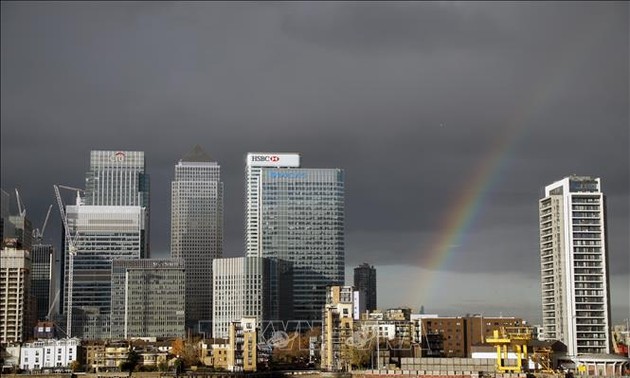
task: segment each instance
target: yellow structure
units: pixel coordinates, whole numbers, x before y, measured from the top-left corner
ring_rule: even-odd
[[[496,368],[498,372],[503,372],[514,373],[523,371],[523,364],[528,364],[528,351],[527,347],[528,343],[531,339],[531,329],[527,327],[504,327],[499,330],[494,330],[493,337],[486,338],[486,342],[496,346],[497,358]],[[511,347],[511,351],[516,354],[516,365],[508,365],[508,347]]]

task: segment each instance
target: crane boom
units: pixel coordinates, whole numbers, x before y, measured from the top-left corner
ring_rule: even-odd
[[[20,217],[24,217],[26,213],[26,210],[21,200],[18,189],[16,187],[15,190],[16,198],[18,209],[19,215]]]
[[[41,229],[37,228],[33,230],[33,236],[36,241],[39,242],[43,239],[44,233],[53,205],[54,204],[51,204],[48,209],[46,216]]]
[[[63,225],[64,229],[66,242],[68,246],[68,273],[67,312],[67,321],[66,325],[67,333],[67,337],[70,338],[72,331],[73,287],[74,256],[77,254],[77,248],[76,244],[78,233],[73,238],[70,232],[67,217],[59,189],[62,188],[77,191],[77,205],[80,204],[80,195],[81,189],[60,185],[53,185]]]

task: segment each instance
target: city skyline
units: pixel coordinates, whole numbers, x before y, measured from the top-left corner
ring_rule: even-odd
[[[599,176],[608,199],[609,254],[613,324],[628,317],[630,270],[628,234],[630,182],[628,111],[628,3],[496,3],[375,3],[191,4],[157,3],[26,4],[2,2],[1,159],[2,188],[11,194],[17,186],[34,228],[41,227],[48,206],[54,202],[52,184],[83,187],[89,151],[97,149],[144,150],[151,180],[151,257],[169,257],[169,206],[173,164],[197,143],[221,166],[225,192],[224,257],[244,257],[245,194],[244,157],[248,151],[300,152],[307,167],[336,167],[346,172],[346,284],[351,282],[352,268],[366,261],[377,268],[379,307],[409,306],[444,315],[479,313],[517,315],[533,322],[541,318],[538,206],[545,185],[573,174]],[[53,240],[59,250],[60,218],[51,216],[44,240]]]

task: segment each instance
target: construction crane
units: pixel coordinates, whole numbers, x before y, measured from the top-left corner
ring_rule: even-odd
[[[19,192],[17,188],[15,188],[16,200],[18,208],[19,215],[20,217],[24,217],[26,213],[26,209],[23,204],[20,197]]]
[[[45,230],[53,205],[54,204],[51,204],[48,209],[46,216],[41,229],[37,228],[33,230],[33,238],[34,238],[36,242],[40,243],[43,239],[44,234]]]
[[[65,210],[59,188],[75,191],[76,193],[76,204],[78,205],[83,204],[79,193],[83,192],[83,189],[60,185],[53,185],[65,233],[65,237],[68,248],[68,281],[67,304],[67,314],[66,333],[68,338],[71,338],[72,328],[73,291],[74,259],[78,249],[77,247],[78,231],[74,235],[71,235]]]

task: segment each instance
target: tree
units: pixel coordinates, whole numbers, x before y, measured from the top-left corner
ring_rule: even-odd
[[[73,360],[70,364],[69,366],[72,372],[76,372],[82,369],[82,366],[80,362],[76,360]]]
[[[126,359],[121,365],[121,371],[127,371],[131,372],[135,370],[139,363],[141,359],[141,357],[135,350],[131,349],[128,354]]]
[[[296,331],[288,334],[280,332],[278,337],[272,337],[272,341],[276,341],[273,346],[272,359],[275,363],[297,365],[307,365],[309,358],[309,342],[310,337],[321,337],[321,328],[314,328],[302,333]]]

